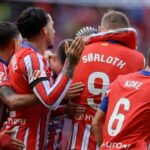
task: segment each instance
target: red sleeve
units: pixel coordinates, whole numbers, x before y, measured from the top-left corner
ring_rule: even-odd
[[[7,134],[2,134],[4,133],[0,132],[0,148],[10,149],[9,148],[11,147],[11,136]]]
[[[62,73],[58,76],[56,81],[54,85],[52,86],[50,86],[50,80],[48,76],[47,78],[46,68],[46,64],[44,64],[44,62],[43,58],[40,54],[34,53],[30,54],[32,55],[26,55],[28,56],[24,57],[24,63],[25,67],[24,74],[27,75],[29,84],[33,89],[33,91],[35,94],[43,104],[47,107],[51,109],[56,109],[61,102],[65,96],[70,86],[71,82],[71,81],[69,78],[69,77]]]
[[[7,71],[7,69],[5,65],[0,62],[0,87],[3,86],[10,86],[10,84],[8,80]]]

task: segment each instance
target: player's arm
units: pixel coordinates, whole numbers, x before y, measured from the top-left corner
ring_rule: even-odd
[[[12,110],[21,109],[25,107],[32,106],[37,104],[40,102],[36,99],[38,98],[33,94],[28,94],[24,95],[16,94],[14,90],[13,90],[11,86],[9,86],[3,85],[5,86],[1,86],[0,89],[0,99]]]
[[[85,111],[85,108],[84,111],[83,110],[83,108],[81,111],[81,107],[79,108],[80,107],[75,107],[69,104],[68,106],[68,101],[73,98],[80,96],[80,95],[84,88],[84,84],[80,83],[82,82],[77,82],[72,84],[71,85],[64,99],[65,105],[62,104],[61,107],[58,108],[56,112],[55,110],[51,112],[51,116],[54,117],[59,115],[63,115],[65,114],[70,116],[68,117],[74,117],[78,112],[78,115],[82,113],[82,112],[86,112]]]
[[[35,96],[30,94],[28,95],[19,95],[15,93],[15,92],[10,85],[9,80],[8,82],[7,70],[6,66],[4,64],[0,63],[0,98],[6,105],[12,109],[17,109],[21,108],[19,109],[26,107],[24,106],[32,105],[38,103],[38,101]]]
[[[105,119],[107,109],[108,105],[108,98],[105,96],[102,100],[100,104],[100,109],[99,107],[93,119],[92,124],[92,130],[94,134],[96,142],[97,142],[99,146],[102,144],[103,138],[103,127]]]
[[[24,146],[23,142],[19,140],[12,137],[12,134],[14,134],[12,130],[3,130],[5,131],[1,131],[0,134],[0,148],[3,149],[10,149],[17,150],[21,150],[25,147]]]
[[[38,98],[44,105],[45,106],[51,109],[56,109],[65,96],[69,88],[72,81],[71,78],[72,78],[75,67],[77,64],[82,52],[84,47],[84,43],[82,39],[80,38],[78,38],[74,40],[70,46],[69,47],[67,43],[66,45],[66,49],[67,59],[69,61],[66,62],[64,67],[62,73],[60,73],[56,80],[54,85],[52,86],[51,86],[48,78],[46,72],[45,66],[43,62],[43,58],[42,56],[38,54],[32,53],[32,55],[28,55],[24,58],[24,62],[25,68],[24,74],[27,74],[28,78],[28,81],[30,86],[33,90],[33,91]]]

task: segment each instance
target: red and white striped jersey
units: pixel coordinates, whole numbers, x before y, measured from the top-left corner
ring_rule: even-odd
[[[52,87],[50,84],[49,77],[50,73],[47,66],[45,59],[39,54],[31,48],[22,48],[16,52],[12,58],[8,68],[8,73],[11,85],[18,94],[25,94],[34,93],[42,103],[38,105],[31,107],[26,108],[21,110],[13,111],[10,113],[10,117],[7,122],[7,127],[12,127],[16,132],[15,136],[19,139],[24,141],[25,147],[26,150],[43,150],[46,143],[47,137],[47,131],[49,118],[50,116],[49,109],[53,109],[57,108],[59,104],[62,100],[66,93],[70,85],[71,81],[67,76],[62,73],[59,75],[54,85]]]
[[[7,72],[7,66],[1,62],[0,63],[0,87],[5,86],[10,86],[8,79]],[[4,121],[6,121],[8,115],[7,111],[7,107],[0,99],[0,128],[1,128]]]
[[[3,86],[10,86],[8,79],[7,70],[7,66],[1,62],[0,63],[0,87]]]

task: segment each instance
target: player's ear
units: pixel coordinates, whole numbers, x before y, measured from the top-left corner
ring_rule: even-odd
[[[16,47],[16,39],[12,39],[12,41],[11,39],[8,45],[9,49],[14,50]]]
[[[98,32],[101,32],[101,26],[99,24],[98,28]]]
[[[42,28],[41,32],[45,35],[47,35],[48,31],[47,26],[46,26]]]
[[[23,39],[20,33],[17,38],[13,39],[15,40],[15,48],[13,49],[18,50],[22,47],[22,45]]]

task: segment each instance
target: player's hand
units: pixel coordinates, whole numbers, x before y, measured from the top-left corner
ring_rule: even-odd
[[[76,66],[78,62],[82,52],[85,46],[83,39],[80,37],[76,38],[75,37],[75,41],[74,39],[71,45],[70,44],[70,47],[67,41],[65,43],[65,52],[67,56],[68,62],[70,65],[75,66]]]
[[[62,71],[62,67],[63,67],[57,55],[49,50],[47,50],[46,52],[45,50],[44,56],[49,63],[52,70],[57,74],[58,74]]]
[[[73,118],[81,116],[84,112],[85,114],[86,108],[85,107],[81,105],[70,104],[66,106],[65,111],[65,112],[69,118]]]
[[[66,40],[65,47],[65,51],[67,58],[66,63],[65,61],[64,69],[63,69],[65,73],[68,77],[72,78],[75,67],[77,65],[83,50],[85,45],[84,46],[84,42],[82,38],[75,38],[75,40],[73,40],[72,44],[69,46],[68,42]]]
[[[80,96],[81,93],[84,89],[84,84],[80,82],[75,82],[77,83],[73,83],[70,87],[69,90],[66,95],[65,99],[70,99]]]
[[[56,56],[54,53],[49,50],[46,50],[44,53],[44,57],[50,64],[50,59],[53,58],[57,57]]]
[[[4,150],[6,149],[7,150],[21,150],[25,147],[24,146],[23,142],[19,140],[12,137],[12,135],[16,132],[12,130],[3,130],[5,131],[0,132],[0,136],[1,146]]]
[[[23,150],[24,146],[23,142],[17,139],[13,138],[12,139],[11,144],[10,148],[11,146],[11,150]]]

